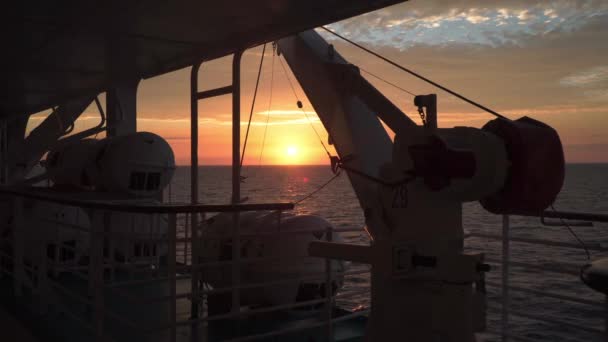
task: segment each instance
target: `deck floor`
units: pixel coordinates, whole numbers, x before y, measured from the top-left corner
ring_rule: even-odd
[[[38,342],[39,340],[34,337],[27,328],[22,325],[15,317],[0,306],[0,329],[2,336],[2,340],[5,341],[33,342]]]

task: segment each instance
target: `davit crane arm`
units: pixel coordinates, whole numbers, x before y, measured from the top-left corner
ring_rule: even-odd
[[[361,76],[357,67],[349,63],[317,33],[312,30],[279,40],[278,47],[303,89],[328,133],[340,159],[340,165],[347,173],[362,208],[372,240],[370,247],[316,242],[309,247],[312,255],[371,263],[372,305],[367,334],[368,341],[475,341],[474,332],[482,328],[485,322],[484,316],[483,273],[489,269],[483,262],[483,254],[463,254],[462,202],[479,200],[486,209],[496,213],[540,212],[553,202],[563,183],[563,153],[557,133],[550,127],[528,118],[512,121],[502,118],[491,121],[482,128],[460,127],[445,129],[437,128],[436,95],[417,96],[414,103],[428,112],[425,126],[418,126]],[[381,120],[396,134],[393,142],[382,125]]]

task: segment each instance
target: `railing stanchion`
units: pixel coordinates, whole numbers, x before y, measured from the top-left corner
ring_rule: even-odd
[[[116,261],[115,257],[116,253],[116,245],[114,241],[117,238],[113,235],[114,231],[112,225],[104,225],[104,236],[108,236],[107,237],[108,263],[110,268],[109,271],[109,281],[114,282],[116,278],[116,271],[115,273],[116,265]]]
[[[59,273],[59,271],[56,266],[61,264],[60,263],[60,247],[61,243],[60,234],[60,229],[59,225],[55,225],[53,239],[54,237],[54,243],[52,248],[54,252],[53,253],[53,262],[52,262],[54,266],[53,275],[54,277],[58,277]]]
[[[8,183],[8,136],[7,123],[5,119],[0,122],[0,185],[4,185]]]
[[[605,309],[604,314],[605,320],[604,337],[605,341],[607,341],[608,342],[608,296],[606,296],[605,299]]]
[[[241,176],[240,159],[241,155],[240,134],[240,124],[241,68],[241,61],[243,50],[239,50],[234,53],[232,67],[232,195],[231,204],[236,205],[241,203],[241,188],[240,190]],[[231,269],[233,289],[231,299],[232,305],[231,309],[233,314],[239,314],[241,306],[241,295],[240,291],[241,279],[241,252],[240,229],[240,212],[236,210],[233,214],[232,241],[232,265]],[[240,329],[240,323],[237,321],[236,329],[238,334]]]
[[[334,341],[333,326],[332,322],[333,316],[333,302],[332,279],[332,270],[331,268],[332,260],[328,258],[325,258],[326,279],[325,280],[325,293],[327,301],[326,306],[327,331],[328,337],[328,341],[330,342]],[[326,228],[326,239],[329,243],[333,240],[333,236],[332,227],[330,226]]]
[[[192,252],[191,261],[191,291],[192,295],[191,302],[191,319],[196,320],[199,318],[200,283],[200,275],[199,262],[200,264],[199,255],[200,237],[197,216],[196,218],[197,213],[191,213],[191,254]],[[199,342],[199,325],[198,321],[194,321],[191,327],[191,342]]]
[[[510,251],[510,232],[509,215],[503,215],[502,218],[502,286],[502,301],[501,324],[501,333],[502,341],[508,341],[509,319],[509,273]]]
[[[104,257],[103,253],[104,245],[104,229],[109,219],[108,213],[104,211],[94,210],[92,212],[90,243],[89,280],[89,290],[92,297],[93,311],[93,325],[96,341],[103,341],[104,319]]]
[[[14,250],[13,248],[14,276],[14,292],[17,297],[22,296],[22,285],[25,278],[25,272],[24,270],[25,264],[23,260],[24,254],[24,246],[23,203],[23,197],[17,196],[13,203],[13,221],[12,225]]]
[[[190,189],[191,193],[191,203],[194,205],[198,204],[198,110],[198,73],[202,62],[193,64],[191,71],[191,165],[190,174],[191,185]],[[191,252],[192,250],[191,265],[191,288],[192,296],[191,300],[190,317],[194,321],[191,326],[191,342],[199,342],[198,331],[199,305],[198,297],[199,295],[199,270],[197,269],[198,259],[198,250],[197,246],[199,237],[198,226],[196,212],[192,212],[191,223],[192,231]]]
[[[169,315],[170,331],[169,342],[176,342],[176,214],[174,213],[169,214],[168,227],[168,248],[167,269],[169,281],[170,300],[169,301]]]
[[[184,258],[183,263],[186,267],[188,265],[189,241],[189,214],[186,214],[185,216],[184,237]]]
[[[46,240],[47,240],[47,231],[43,231],[39,233],[36,246],[38,247],[37,253],[39,265],[38,270],[38,282],[37,287],[39,299],[39,309],[41,314],[46,314],[48,310],[49,304],[48,296],[50,295],[48,280],[48,261]]]

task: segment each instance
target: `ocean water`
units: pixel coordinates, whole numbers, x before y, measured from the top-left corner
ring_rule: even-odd
[[[522,315],[511,314],[509,328],[512,333],[535,341],[605,341],[593,329],[603,331],[606,314],[605,297],[584,286],[576,273],[580,267],[588,261],[582,247],[559,247],[511,242],[511,254],[510,285],[518,289],[527,289],[542,293],[571,296],[588,301],[593,305],[576,303],[560,298],[542,296],[515,289],[511,289],[511,309]],[[248,197],[248,203],[275,202],[295,202],[319,187],[333,176],[329,166],[245,166],[242,173],[246,178],[242,186],[242,195]],[[565,185],[555,205],[556,210],[588,212],[608,214],[608,164],[567,164]],[[322,216],[338,228],[361,228],[365,225],[362,212],[346,175],[342,175],[309,199],[296,206],[295,212],[301,214],[312,214]],[[231,185],[230,167],[218,166],[199,168],[199,198],[205,204],[224,204],[229,202]],[[535,238],[550,241],[577,243],[565,227],[543,227],[538,218],[522,217],[511,217],[511,233],[512,237]],[[502,234],[502,217],[485,212],[477,202],[465,204],[463,208],[463,222],[465,233]],[[491,262],[492,270],[487,274],[488,288],[488,330],[498,331],[500,327],[501,269],[499,264]],[[189,167],[178,167],[170,187],[166,188],[165,199],[171,202],[185,202],[189,200]],[[608,224],[598,223],[591,227],[571,227],[586,244],[608,248]],[[490,260],[501,260],[501,241],[488,238],[471,237],[465,240],[466,250],[485,253]],[[370,287],[368,274],[347,277],[343,291]],[[365,307],[369,305],[369,298],[363,294],[338,303],[346,308]],[[368,235],[362,230],[342,235],[348,243],[369,243]],[[500,339],[490,332],[480,335],[483,340],[494,341]],[[528,315],[537,315],[556,322],[548,323],[533,319]],[[603,256],[601,252],[591,251],[591,258],[595,259]],[[537,268],[520,267],[519,262],[537,266]],[[553,272],[548,269],[566,270],[573,274]],[[353,264],[353,268],[366,266]]]

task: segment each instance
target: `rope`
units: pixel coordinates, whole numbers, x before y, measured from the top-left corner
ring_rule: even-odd
[[[404,67],[389,59],[347,38],[331,30],[324,26],[321,27],[321,28],[333,35],[345,41],[370,54],[392,65],[397,68],[414,76],[432,85],[449,93],[466,102],[491,114],[502,119],[509,120],[509,119],[493,110],[480,104],[457,93],[409,69]]]
[[[94,101],[100,114],[101,115],[103,120],[105,121],[106,116],[102,106],[99,100],[98,96],[96,96]],[[99,132],[97,132],[94,137],[93,139],[97,139]],[[107,127],[107,122],[106,125]]]
[[[311,197],[323,189],[328,185],[341,174],[340,170],[345,170],[349,172],[359,176],[371,182],[383,185],[384,186],[392,188],[397,188],[401,187],[414,180],[415,176],[413,172],[409,172],[407,176],[402,179],[398,181],[392,182],[388,182],[380,178],[375,177],[367,174],[359,170],[344,165],[338,157],[330,156],[332,172],[333,171],[335,175],[326,182],[310,193],[294,203],[295,204],[299,204],[304,201]]]
[[[266,121],[260,153],[259,157],[258,166],[261,166],[262,159],[268,127],[270,115],[270,112],[272,104],[273,88],[274,76],[275,54],[275,47],[273,44],[273,51],[271,67],[271,73],[270,90]]]
[[[365,73],[366,73],[375,78],[399,90],[415,97],[417,95],[393,83],[389,81],[384,79],[379,76],[368,71],[358,66],[359,69]]]
[[[264,58],[266,48],[266,44],[263,45],[262,53],[259,65],[257,78],[253,95],[252,103],[250,111],[249,118],[246,131],[246,136],[245,134],[243,149],[241,157],[240,164],[241,168],[242,168],[246,150],[250,128],[251,123],[256,101],[259,83],[260,82],[261,74]]]
[[[284,74],[297,101],[298,108],[300,109],[306,118],[324,150],[328,156],[328,157],[332,158],[331,154],[326,146],[323,141],[323,140],[318,132],[315,128],[307,113],[303,108],[302,104],[293,85],[284,65],[280,57],[279,56],[279,61],[281,65]]]
[[[304,201],[310,198],[320,191],[324,189],[327,186],[334,180],[339,176],[340,176],[340,172],[337,172],[337,173],[330,178],[330,179],[313,191],[307,195],[295,202],[294,204],[299,204]]]
[[[559,219],[563,225],[567,228],[571,235],[574,237],[584,250],[586,255],[587,260],[590,260],[590,253],[586,245],[578,236],[572,229],[563,219],[564,218],[559,217]],[[553,205],[553,204],[550,205],[551,209],[555,212],[557,211],[556,210]]]
[[[335,168],[336,169],[342,169],[359,176],[367,180],[384,186],[393,188],[401,186],[406,184],[410,182],[416,178],[414,174],[409,174],[404,178],[394,182],[388,182],[380,178],[375,177],[365,173],[359,170],[346,166],[339,162]]]
[[[331,163],[331,167],[334,174],[331,178],[316,189],[302,198],[295,202],[295,204],[299,204],[315,195],[326,187],[332,182],[341,174],[340,170],[342,169],[359,176],[369,181],[389,187],[399,187],[404,185],[416,178],[413,174],[409,174],[404,179],[394,182],[388,182],[384,180],[367,174],[359,170],[350,167],[343,164],[341,160],[336,156],[332,156],[305,110],[303,109],[301,101],[298,96],[294,86],[282,60],[279,55],[279,62],[290,87],[300,109],[306,118],[324,150],[330,159]],[[381,81],[400,90],[413,96],[417,96],[417,95],[360,67],[360,70]]]
[[[416,177],[411,174],[401,180],[394,182],[388,182],[384,180],[367,174],[361,171],[345,165],[343,163],[338,157],[332,156],[318,132],[315,128],[306,111],[302,108],[302,104],[293,85],[285,67],[280,57],[278,58],[281,65],[283,72],[287,79],[291,89],[297,101],[298,106],[303,113],[317,137],[321,145],[331,161],[331,167],[335,175],[322,185],[295,203],[298,204],[312,196],[324,188],[340,175],[340,169],[342,169],[359,176],[369,181],[389,187],[398,187],[408,183]],[[404,89],[369,72],[360,68],[363,71],[401,90],[414,96],[416,95]]]

